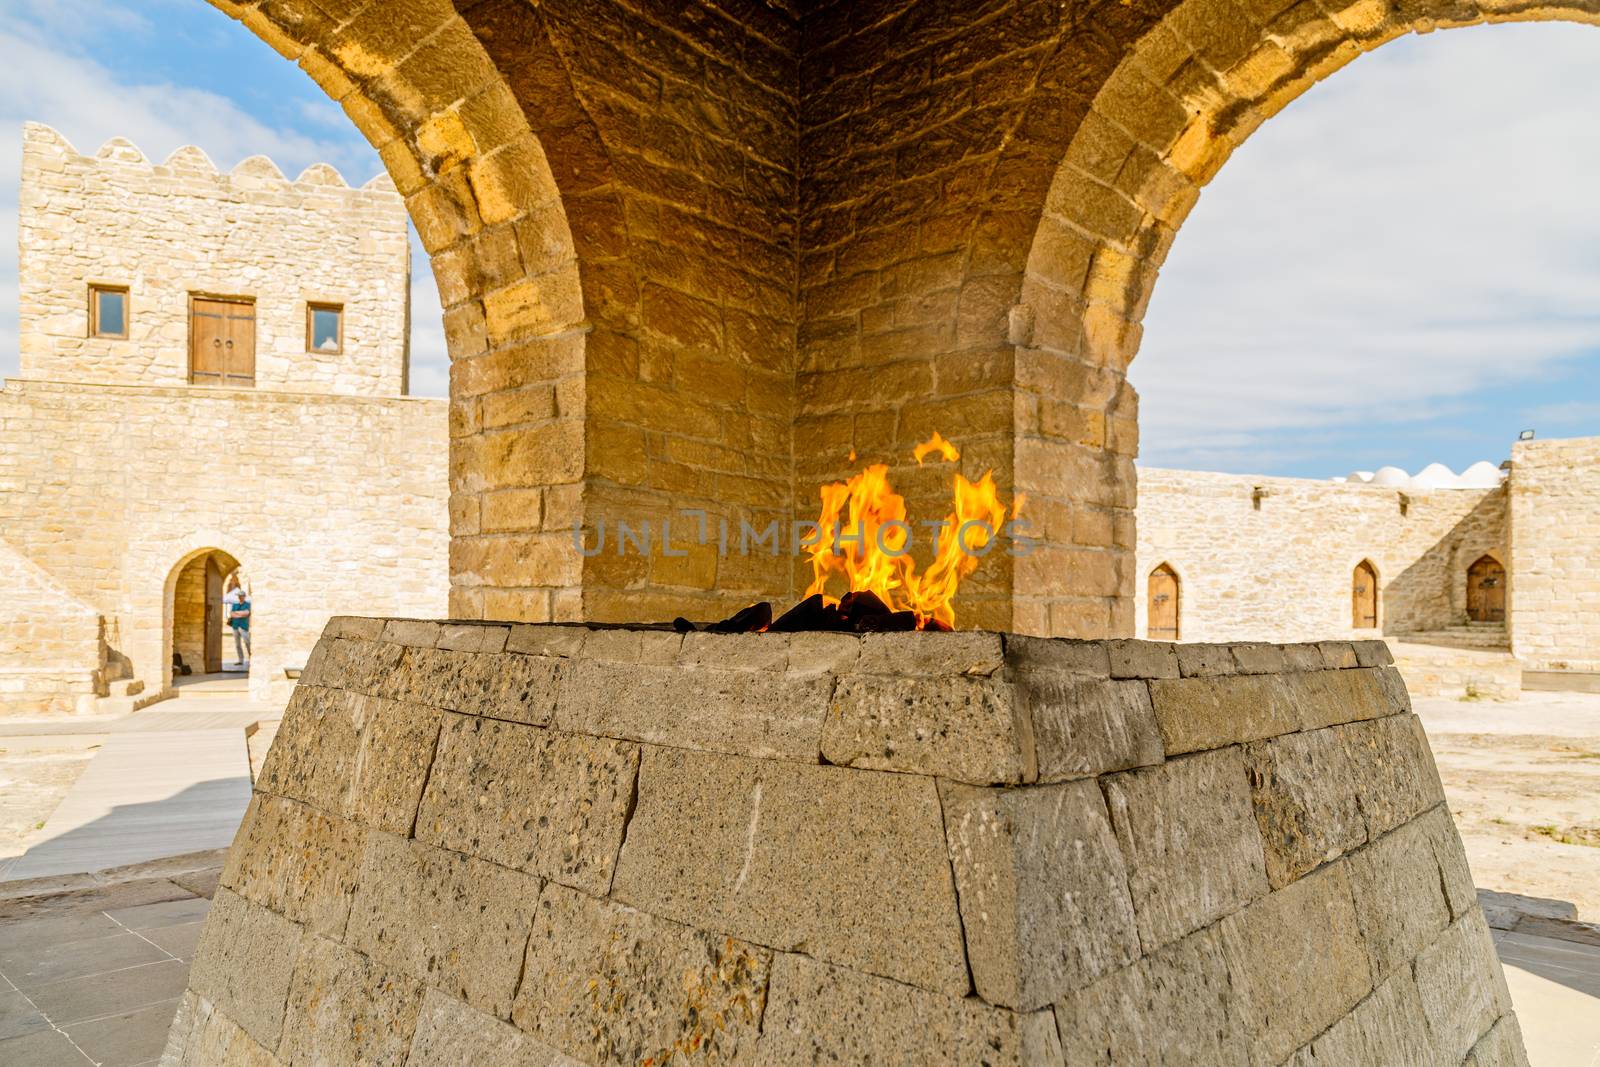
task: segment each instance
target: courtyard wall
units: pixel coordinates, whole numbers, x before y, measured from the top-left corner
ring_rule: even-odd
[[[1183,641],[1248,640],[1295,641],[1374,633],[1352,627],[1352,571],[1365,558],[1375,566],[1380,582],[1379,630],[1386,635],[1437,629],[1465,620],[1466,569],[1485,553],[1506,561],[1506,488],[1441,490],[1415,495],[1380,486],[1297,479],[1144,468],[1139,469],[1137,625],[1141,637],[1148,629],[1147,585],[1150,572],[1165,561],[1177,571],[1181,584],[1180,634]]]
[[[34,715],[68,713],[84,709],[104,688],[102,667],[99,614],[0,537],[0,712]]]
[[[1522,441],[1513,446],[1510,509],[1512,523],[1509,614],[1517,654],[1528,670],[1600,672],[1600,437]]]

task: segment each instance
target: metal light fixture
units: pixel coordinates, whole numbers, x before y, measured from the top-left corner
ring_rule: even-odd
[[[1527,441],[1535,438],[1535,430],[1530,429],[1520,431],[1518,439],[1522,441]]]

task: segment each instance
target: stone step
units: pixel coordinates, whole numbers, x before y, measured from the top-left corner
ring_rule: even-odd
[[[1412,697],[1445,696],[1467,699],[1519,700],[1522,686],[1521,664],[1507,652],[1499,650],[1466,648],[1410,642],[1415,635],[1406,635],[1406,642],[1391,640],[1388,644]]]

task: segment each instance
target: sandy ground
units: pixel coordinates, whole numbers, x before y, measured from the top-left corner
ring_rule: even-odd
[[[1470,702],[1441,698],[1418,699],[1414,704],[1429,736],[1452,813],[1463,838],[1476,884],[1481,888],[1572,902],[1580,919],[1600,923],[1600,695],[1528,692],[1516,703]]]
[[[68,735],[67,736],[0,738],[0,859],[21,855],[26,849],[29,839],[40,828],[87,766],[103,740],[101,735]]]

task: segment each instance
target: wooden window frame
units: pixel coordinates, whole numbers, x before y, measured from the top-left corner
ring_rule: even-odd
[[[306,334],[305,345],[307,354],[326,355],[344,354],[345,304],[322,301],[306,301]],[[335,349],[331,350],[314,347],[314,315],[318,310],[338,312],[338,335]]]
[[[129,286],[93,283],[88,284],[88,294],[89,338],[128,340],[131,321],[131,294]],[[121,295],[124,301],[123,328],[120,333],[101,332],[99,324],[99,296],[103,293],[116,293]]]

